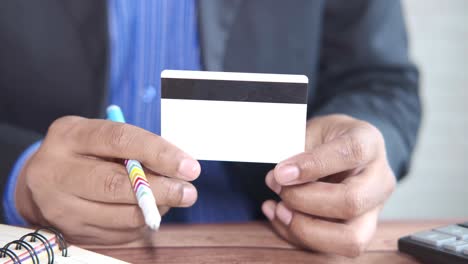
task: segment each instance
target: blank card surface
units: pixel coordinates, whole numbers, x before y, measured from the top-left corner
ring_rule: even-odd
[[[262,74],[196,71],[186,71],[164,70],[161,75],[161,136],[195,158],[201,160],[233,161],[244,162],[277,163],[291,156],[304,151],[305,141],[308,79],[305,75]]]

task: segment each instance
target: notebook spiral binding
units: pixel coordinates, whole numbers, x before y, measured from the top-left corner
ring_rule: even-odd
[[[40,233],[42,231],[46,231],[50,232],[54,234],[57,242],[61,251],[61,255],[64,257],[68,257],[68,246],[61,232],[54,228],[49,226],[45,226],[37,229],[33,232],[26,234],[19,239],[10,242],[0,248],[0,258],[10,258],[13,262],[13,264],[21,264],[21,260],[14,250],[21,250],[24,247],[30,256],[31,260],[33,264],[40,264],[40,261],[34,248],[27,242],[36,242],[36,240],[40,241],[44,245],[48,258],[47,264],[54,264],[54,254],[53,247],[45,236]],[[10,246],[15,246],[13,251]]]

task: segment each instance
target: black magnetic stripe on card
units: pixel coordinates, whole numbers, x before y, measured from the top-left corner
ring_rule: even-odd
[[[191,79],[168,78],[161,78],[161,98],[166,99],[208,100],[225,101],[256,102],[285,103],[300,104],[307,104],[307,91],[308,85],[305,83],[290,83],[268,82],[237,81],[219,80]]]

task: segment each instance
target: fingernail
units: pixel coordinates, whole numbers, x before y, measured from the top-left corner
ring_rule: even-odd
[[[265,216],[271,221],[274,219],[275,211],[275,205],[271,202],[265,202],[262,206],[262,210]]]
[[[200,166],[198,162],[192,159],[186,158],[182,160],[179,166],[179,173],[186,178],[192,180],[196,178],[200,173]]]
[[[290,223],[292,219],[292,211],[285,207],[283,203],[279,203],[276,208],[276,214],[279,220],[284,224],[288,226]]]
[[[299,177],[300,172],[298,167],[297,166],[289,165],[283,165],[276,169],[275,172],[276,179],[279,184],[287,184],[292,182],[298,179]]]
[[[183,195],[181,203],[182,206],[190,206],[194,204],[197,198],[197,193],[196,189],[193,186],[187,185],[183,187]]]
[[[270,171],[267,175],[265,181],[267,186],[273,191],[277,194],[280,194],[281,190],[281,185],[278,184],[275,179],[272,171]]]

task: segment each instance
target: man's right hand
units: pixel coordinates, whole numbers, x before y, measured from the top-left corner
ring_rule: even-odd
[[[125,167],[122,163],[122,159],[134,159],[140,161],[145,168],[145,172],[156,199],[161,213],[167,212],[170,207],[189,207],[197,200],[197,192],[194,186],[188,182],[197,178],[200,173],[200,164],[195,160],[157,135],[131,125],[108,121],[69,116],[58,119],[51,125],[39,150],[29,159],[19,176],[16,192],[16,205],[21,215],[32,225],[52,225],[60,229],[72,243],[113,244],[125,243],[139,238],[145,226],[144,218],[135,198]]]

